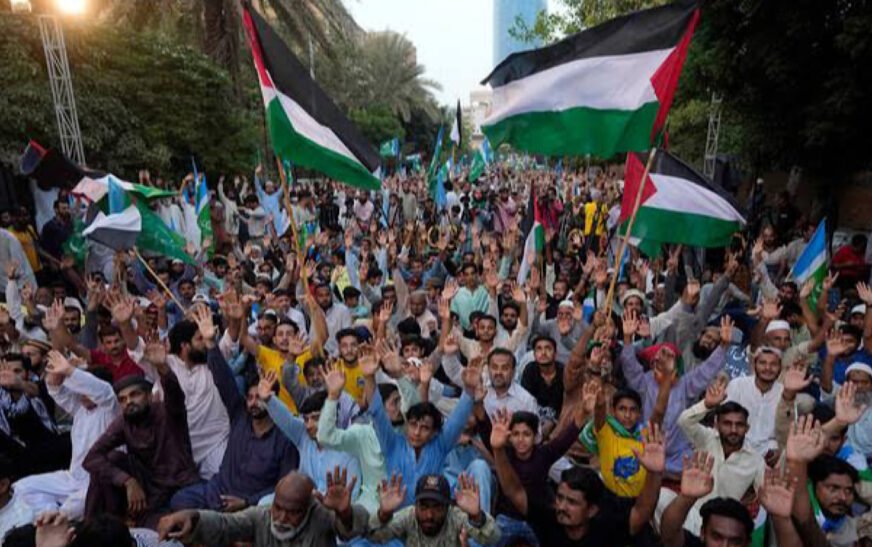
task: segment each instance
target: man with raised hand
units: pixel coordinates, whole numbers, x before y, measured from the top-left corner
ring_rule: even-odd
[[[407,545],[436,546],[462,544],[460,538],[463,531],[478,544],[489,545],[496,543],[500,537],[500,532],[492,516],[480,509],[479,488],[471,476],[461,473],[458,478],[455,500],[453,505],[448,480],[440,475],[423,475],[418,479],[415,489],[414,505],[399,509],[405,505],[406,489],[401,475],[392,474],[390,481],[383,480],[379,489],[380,508],[370,519],[371,532],[368,537],[373,541],[383,543],[391,539],[400,539]]]

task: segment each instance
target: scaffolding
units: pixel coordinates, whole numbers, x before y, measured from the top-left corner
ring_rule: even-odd
[[[58,127],[61,149],[65,155],[78,165],[85,165],[85,160],[80,129],[63,31],[57,17],[50,15],[39,15],[38,18],[55,112]]]
[[[704,157],[703,173],[708,179],[713,179],[715,174],[717,158],[719,133],[720,131],[722,97],[713,91],[709,111],[707,138]]]

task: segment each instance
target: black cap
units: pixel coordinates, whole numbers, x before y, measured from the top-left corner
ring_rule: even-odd
[[[447,480],[443,475],[424,475],[418,480],[415,491],[415,501],[429,500],[446,505],[451,504],[451,497],[450,488]]]

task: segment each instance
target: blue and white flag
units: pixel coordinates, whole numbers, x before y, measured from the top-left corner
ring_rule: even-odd
[[[792,269],[789,276],[801,287],[810,279],[814,279],[814,288],[809,299],[813,308],[822,290],[823,282],[826,277],[828,268],[826,230],[826,219],[823,219],[808,242]]]

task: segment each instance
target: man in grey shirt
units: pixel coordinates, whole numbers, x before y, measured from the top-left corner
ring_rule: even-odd
[[[161,539],[172,538],[191,544],[224,545],[239,542],[251,543],[255,547],[331,547],[337,545],[337,537],[345,540],[365,533],[369,514],[360,506],[351,504],[351,494],[358,478],[353,477],[348,481],[347,470],[338,468],[327,474],[327,491],[319,500],[314,496],[314,482],[306,475],[296,472],[289,473],[277,484],[273,506],[257,506],[235,513],[223,513],[212,511],[180,511],[164,517],[157,526]]]

